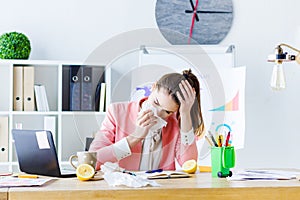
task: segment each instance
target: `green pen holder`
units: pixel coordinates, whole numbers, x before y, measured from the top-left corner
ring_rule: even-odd
[[[231,173],[230,168],[233,168],[235,165],[235,151],[233,146],[229,146],[227,147],[212,147],[211,150],[211,161],[212,173],[212,177],[225,177],[232,176],[232,171]]]

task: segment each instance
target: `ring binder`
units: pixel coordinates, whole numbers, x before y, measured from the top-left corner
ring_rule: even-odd
[[[23,111],[23,67],[21,66],[16,66],[14,67],[13,68],[13,110],[16,111]]]
[[[93,67],[83,66],[81,67],[82,71],[81,90],[81,110],[86,111],[90,111],[94,110],[94,105],[92,95],[93,97],[93,92],[92,77],[92,73]]]
[[[24,107],[24,111],[33,111],[35,110],[34,97],[34,67],[32,66],[25,66],[23,70],[23,90],[24,94],[23,99]]]
[[[69,111],[70,109],[70,98],[69,100],[70,94],[70,67],[69,65],[66,65],[62,66],[62,111]]]
[[[70,107],[70,111],[77,111],[81,110],[81,87],[82,73],[80,69],[80,66],[71,66],[70,69]]]

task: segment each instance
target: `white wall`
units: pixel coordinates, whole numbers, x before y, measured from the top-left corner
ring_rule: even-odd
[[[237,52],[237,65],[247,65],[246,96],[246,136],[245,149],[237,151],[237,167],[300,167],[300,159],[298,159],[300,132],[298,128],[300,108],[298,107],[300,78],[300,66],[292,63],[286,65],[287,90],[279,93],[271,91],[269,84],[272,68],[272,64],[266,62],[267,55],[272,53],[276,44],[284,42],[300,48],[300,27],[299,16],[300,1],[290,0],[259,0],[245,1],[234,0],[234,21],[231,31],[221,44],[235,44]],[[48,1],[29,0],[25,1],[17,0],[1,1],[0,24],[0,34],[10,31],[17,31],[24,32],[30,39],[32,43],[32,51],[30,59],[48,59],[82,61],[87,58],[90,53],[103,42],[115,35],[131,30],[143,28],[156,27],[155,18],[155,0],[119,0],[115,1],[93,0],[82,1],[76,0],[70,0],[60,1],[56,0]]]

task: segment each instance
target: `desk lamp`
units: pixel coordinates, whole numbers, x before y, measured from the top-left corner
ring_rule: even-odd
[[[275,62],[275,63],[272,74],[271,81],[270,83],[273,90],[281,90],[285,88],[285,78],[282,63],[285,62],[296,61],[299,65],[300,63],[300,50],[297,49],[289,45],[282,43],[283,44],[279,44],[275,49],[275,55],[273,54],[268,56],[268,62]],[[288,54],[287,52],[283,52],[283,51],[282,47],[286,47],[291,49],[297,52],[297,55]]]

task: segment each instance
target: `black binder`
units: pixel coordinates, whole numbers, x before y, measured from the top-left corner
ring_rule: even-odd
[[[64,65],[62,68],[62,111],[70,111],[70,97],[69,99],[70,93],[70,66],[68,65]]]
[[[93,93],[92,76],[92,72],[93,68],[88,66],[82,66],[81,68],[82,73],[81,86],[81,110],[84,111],[93,111],[94,109]]]
[[[70,67],[70,101],[69,106],[70,104],[70,111],[80,111],[81,109],[81,85],[82,75],[82,71],[80,66],[75,66],[75,65]]]
[[[100,86],[101,82],[105,82],[104,75],[104,66],[82,65],[63,65],[62,68],[62,111],[99,111]]]

